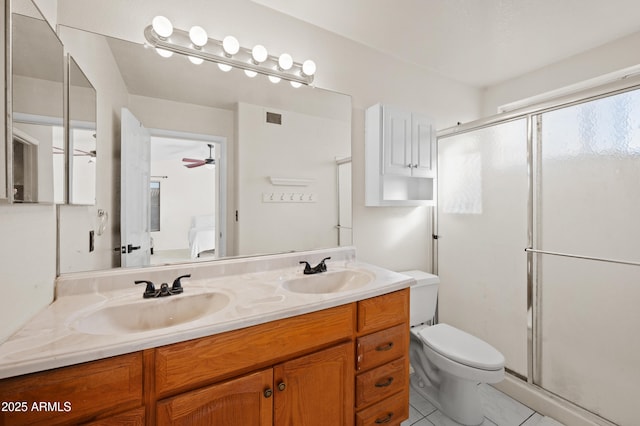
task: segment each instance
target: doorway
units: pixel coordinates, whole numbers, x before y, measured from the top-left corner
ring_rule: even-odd
[[[210,260],[225,256],[225,219],[226,189],[221,174],[224,168],[224,138],[185,133],[151,130],[150,180],[151,254],[151,264],[161,264]]]

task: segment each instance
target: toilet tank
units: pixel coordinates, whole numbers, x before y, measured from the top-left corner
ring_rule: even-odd
[[[417,282],[410,287],[410,325],[413,326],[432,320],[436,313],[436,309],[439,280],[438,276],[417,270],[400,272],[415,279]]]

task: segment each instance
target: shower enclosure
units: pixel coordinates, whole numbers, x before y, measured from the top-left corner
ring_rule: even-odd
[[[438,140],[438,207],[434,227],[438,272],[441,278],[438,319],[463,329],[489,342],[505,355],[507,369],[516,376],[610,422],[621,425],[636,425],[640,414],[636,399],[640,393],[640,198],[640,90],[637,86],[600,94],[493,118],[440,132]]]

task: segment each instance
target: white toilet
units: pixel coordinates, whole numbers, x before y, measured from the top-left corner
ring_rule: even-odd
[[[410,289],[410,319],[411,323],[410,362],[415,373],[411,377],[411,385],[413,389],[433,403],[438,409],[452,419],[464,425],[480,425],[484,420],[484,413],[478,387],[479,383],[497,383],[504,379],[504,356],[489,344],[469,334],[446,324],[429,325],[435,314],[439,281],[437,276],[420,271],[406,271],[401,273],[415,278],[416,282]]]

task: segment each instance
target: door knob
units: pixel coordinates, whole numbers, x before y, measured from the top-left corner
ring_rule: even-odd
[[[281,391],[284,391],[286,388],[286,384],[284,382],[280,382],[278,385],[278,389]]]

